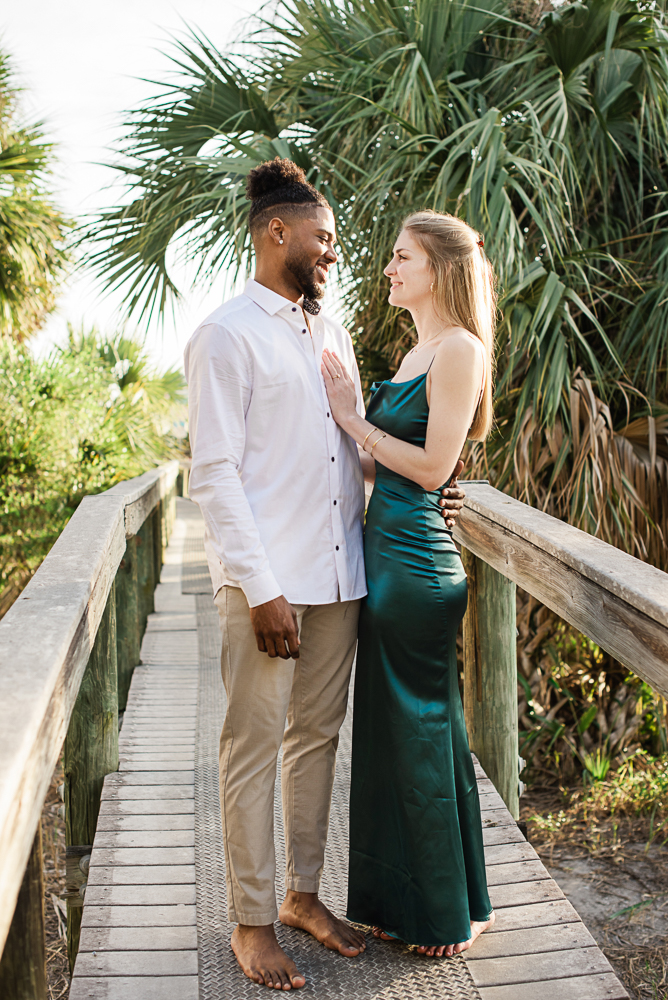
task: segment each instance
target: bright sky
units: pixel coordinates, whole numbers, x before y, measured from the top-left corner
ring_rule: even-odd
[[[203,32],[220,48],[240,33],[243,19],[261,8],[261,0],[115,0],[32,0],[28,3],[8,5],[0,15],[0,44],[12,57],[18,81],[25,89],[23,106],[29,117],[44,120],[48,136],[58,144],[57,192],[61,208],[72,216],[113,203],[113,194],[107,190],[115,172],[102,165],[111,158],[110,146],[119,135],[123,111],[136,106],[156,89],[139,78],[164,79],[170,68],[165,53],[169,46],[169,35],[185,31],[184,19]],[[40,354],[64,338],[67,321],[112,331],[118,324],[119,297],[103,297],[89,274],[72,277],[55,313],[33,343]],[[152,355],[163,364],[180,364],[185,343],[200,320],[219,304],[225,292],[224,274],[210,293],[186,289],[187,276],[175,271],[176,282],[185,294],[185,303],[174,320],[167,316],[163,331],[156,322],[147,335],[147,345]]]

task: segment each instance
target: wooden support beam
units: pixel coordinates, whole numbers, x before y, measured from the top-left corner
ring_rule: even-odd
[[[47,992],[42,848],[40,823],[37,830],[27,866],[19,892],[14,914],[0,962],[0,997],[4,1000],[46,1000]]]
[[[155,585],[159,584],[163,560],[163,551],[166,546],[164,519],[164,503],[161,499],[156,506],[151,516],[153,531],[154,578]]]
[[[118,711],[124,711],[127,703],[127,698],[134,668],[139,663],[141,646],[138,571],[138,551],[135,536],[127,541],[126,550],[116,575],[116,618],[117,640],[118,694]]]
[[[116,601],[114,584],[111,589],[73,711],[64,746],[66,840],[68,847],[93,845],[103,784],[106,775],[117,770],[119,765]],[[82,910],[81,901],[68,898],[68,954],[72,970],[78,949]]]
[[[140,622],[139,634],[141,639],[145,630],[148,615],[154,611],[154,591],[156,583],[155,574],[154,541],[154,530],[152,521],[150,516],[141,527],[136,537],[138,564],[138,575]]]
[[[469,583],[468,606],[464,621],[464,710],[470,746],[515,819],[519,818],[518,757],[518,703],[517,692],[515,584],[464,548],[461,554]]]

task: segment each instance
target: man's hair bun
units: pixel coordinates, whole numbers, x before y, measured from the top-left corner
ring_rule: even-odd
[[[248,174],[246,188],[247,197],[251,202],[249,220],[252,227],[265,221],[265,212],[279,205],[283,206],[283,210],[290,208],[294,212],[298,207],[311,205],[330,208],[326,198],[307,181],[305,171],[290,160],[277,157],[273,160],[264,162],[253,168]]]
[[[292,161],[277,157],[273,160],[264,162],[251,170],[247,178],[246,191],[248,199],[255,200],[276,190],[295,184],[308,185],[304,170]]]

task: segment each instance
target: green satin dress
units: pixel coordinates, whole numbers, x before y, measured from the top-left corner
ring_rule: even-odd
[[[380,927],[410,944],[437,945],[461,942],[470,938],[470,920],[487,921],[492,911],[487,890],[479,800],[458,685],[455,637],[467,603],[467,581],[459,554],[439,510],[440,491],[428,491],[376,462],[376,482],[368,509],[365,532],[365,554],[368,595],[361,608],[354,698],[348,901],[347,916],[352,921]],[[429,412],[426,391],[426,374],[402,383],[376,382],[366,417],[386,433],[423,447]]]

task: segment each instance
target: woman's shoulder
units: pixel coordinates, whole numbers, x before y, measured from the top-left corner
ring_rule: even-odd
[[[474,334],[462,327],[454,327],[443,339],[437,348],[434,357],[434,363],[442,362],[437,366],[444,368],[443,361],[449,365],[460,362],[468,366],[475,366],[478,362],[484,365],[484,347],[479,338]]]

